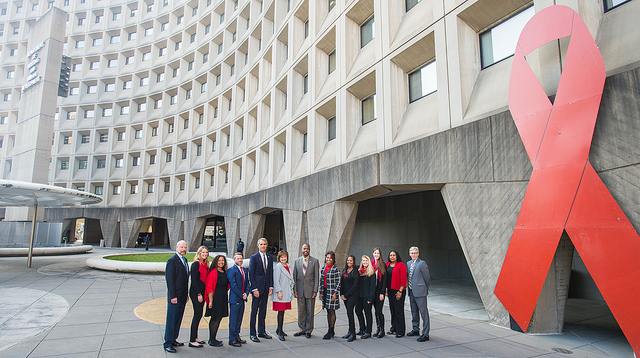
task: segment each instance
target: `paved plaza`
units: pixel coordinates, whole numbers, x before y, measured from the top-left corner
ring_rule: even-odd
[[[228,329],[220,329],[218,337],[225,345],[219,348],[206,346],[200,349],[179,346],[177,354],[165,353],[162,347],[164,326],[155,322],[163,322],[164,308],[161,300],[167,294],[163,275],[128,274],[100,271],[88,268],[84,263],[88,257],[113,253],[144,252],[139,249],[96,249],[86,254],[60,256],[34,257],[32,269],[26,269],[26,257],[0,257],[0,357],[160,357],[165,356],[211,357],[260,355],[260,357],[380,357],[384,356],[427,357],[634,357],[633,352],[605,305],[593,301],[569,300],[565,330],[562,335],[526,335],[489,324],[476,289],[472,284],[453,281],[433,281],[429,297],[431,320],[431,341],[420,343],[413,337],[396,338],[388,336],[349,343],[342,339],[322,340],[326,327],[326,315],[317,307],[316,328],[311,339],[291,336],[297,329],[294,310],[288,313],[285,330],[289,335],[284,343],[274,339],[256,343],[250,342],[239,348],[227,346]],[[348,330],[344,305],[337,313],[336,335],[340,337]],[[188,311],[178,340],[188,341],[190,317]],[[207,340],[208,332],[203,321],[199,334],[200,339]],[[273,336],[276,322],[269,320],[267,329]],[[248,339],[247,318],[240,335]],[[405,317],[410,328],[410,313],[407,299]],[[388,323],[389,311],[385,307],[385,313]]]

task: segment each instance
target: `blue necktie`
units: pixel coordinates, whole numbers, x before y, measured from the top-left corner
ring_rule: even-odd
[[[181,258],[185,267],[187,273],[187,277],[189,274],[189,270],[188,265],[186,260],[182,255]]]

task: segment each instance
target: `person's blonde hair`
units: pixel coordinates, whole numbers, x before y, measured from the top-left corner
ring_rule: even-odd
[[[366,276],[372,276],[375,272],[370,258],[366,255],[362,255],[361,260],[361,262],[359,268],[361,270],[363,266],[362,262],[365,258],[367,259],[369,263],[366,270]]]
[[[199,261],[199,258],[202,251],[205,250],[209,251],[208,247],[207,247],[203,245],[199,247],[194,258],[193,262]],[[207,257],[206,262],[208,264],[210,260],[210,257]]]

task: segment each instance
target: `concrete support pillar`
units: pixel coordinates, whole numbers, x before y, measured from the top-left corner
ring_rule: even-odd
[[[253,213],[240,219],[240,237],[245,234],[245,250],[244,248],[245,258],[257,252],[257,241],[263,236],[264,232],[265,219],[265,215]]]
[[[306,216],[304,212],[292,210],[282,210],[283,216],[285,235],[286,247],[289,254],[289,260],[291,261],[295,258],[301,256],[301,245],[306,241],[304,226],[305,228],[305,222]]]
[[[337,263],[343,262],[347,257],[350,247],[358,206],[357,202],[336,201],[308,211],[309,229],[309,239],[312,251],[320,258],[323,258],[325,252],[329,250],[335,251]]]
[[[502,266],[527,185],[526,182],[467,184],[448,184],[444,186],[441,192],[455,230],[484,306],[491,323],[505,327],[510,327],[509,314],[493,292]]]
[[[105,247],[120,247],[120,222],[116,219],[111,219],[111,220],[102,218],[100,221],[100,225],[103,235],[105,242]]]
[[[175,249],[178,241],[183,240],[183,230],[184,222],[181,220],[167,219],[167,223],[169,238],[169,244],[170,248]]]
[[[122,220],[120,223],[120,229],[121,247],[131,248],[135,247],[137,238],[143,223],[143,219],[133,219],[129,220]]]
[[[202,246],[202,239],[204,232],[206,222],[206,218],[196,218],[192,219],[185,220],[184,225],[184,237],[188,244],[188,251],[197,251],[198,247]]]
[[[227,249],[227,255],[232,256],[236,251],[236,242],[238,237],[240,237],[239,232],[240,224],[238,219],[234,217],[224,217],[226,237]],[[245,245],[247,245],[246,240],[245,238]]]

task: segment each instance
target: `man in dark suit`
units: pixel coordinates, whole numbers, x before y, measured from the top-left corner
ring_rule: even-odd
[[[250,339],[255,342],[261,342],[257,337],[268,339],[273,338],[266,332],[265,325],[266,312],[268,297],[272,295],[273,291],[273,263],[270,255],[266,253],[268,242],[265,238],[258,239],[258,252],[250,257],[249,266],[249,270],[251,290],[253,295],[250,319]],[[258,333],[256,336],[256,315],[258,320]]]
[[[408,276],[407,283],[410,300],[410,304],[412,316],[412,331],[406,336],[420,336],[417,340],[422,343],[429,340],[430,325],[429,314],[427,306],[427,298],[430,281],[430,275],[427,263],[419,258],[419,249],[414,246],[409,249],[411,259],[406,263]],[[422,335],[420,335],[420,316],[423,321]]]
[[[304,334],[309,339],[314,326],[314,311],[315,301],[317,294],[319,282],[319,261],[315,258],[310,256],[310,245],[306,242],[302,247],[302,256],[296,259],[294,263],[293,273],[294,283],[294,295],[297,299],[298,313],[298,323],[300,330],[293,335],[300,336]]]
[[[187,251],[187,243],[181,239],[176,245],[176,254],[169,259],[166,264],[165,277],[168,291],[167,300],[168,298],[164,340],[164,350],[170,353],[176,353],[175,346],[184,346],[184,343],[177,342],[180,327],[188,297],[188,265],[184,256]]]
[[[227,276],[230,288],[229,293],[229,346],[240,347],[242,343],[246,343],[246,341],[242,340],[239,335],[246,300],[250,291],[249,276],[247,269],[242,267],[243,259],[243,254],[239,252],[234,255],[235,265],[230,268],[227,272]]]

